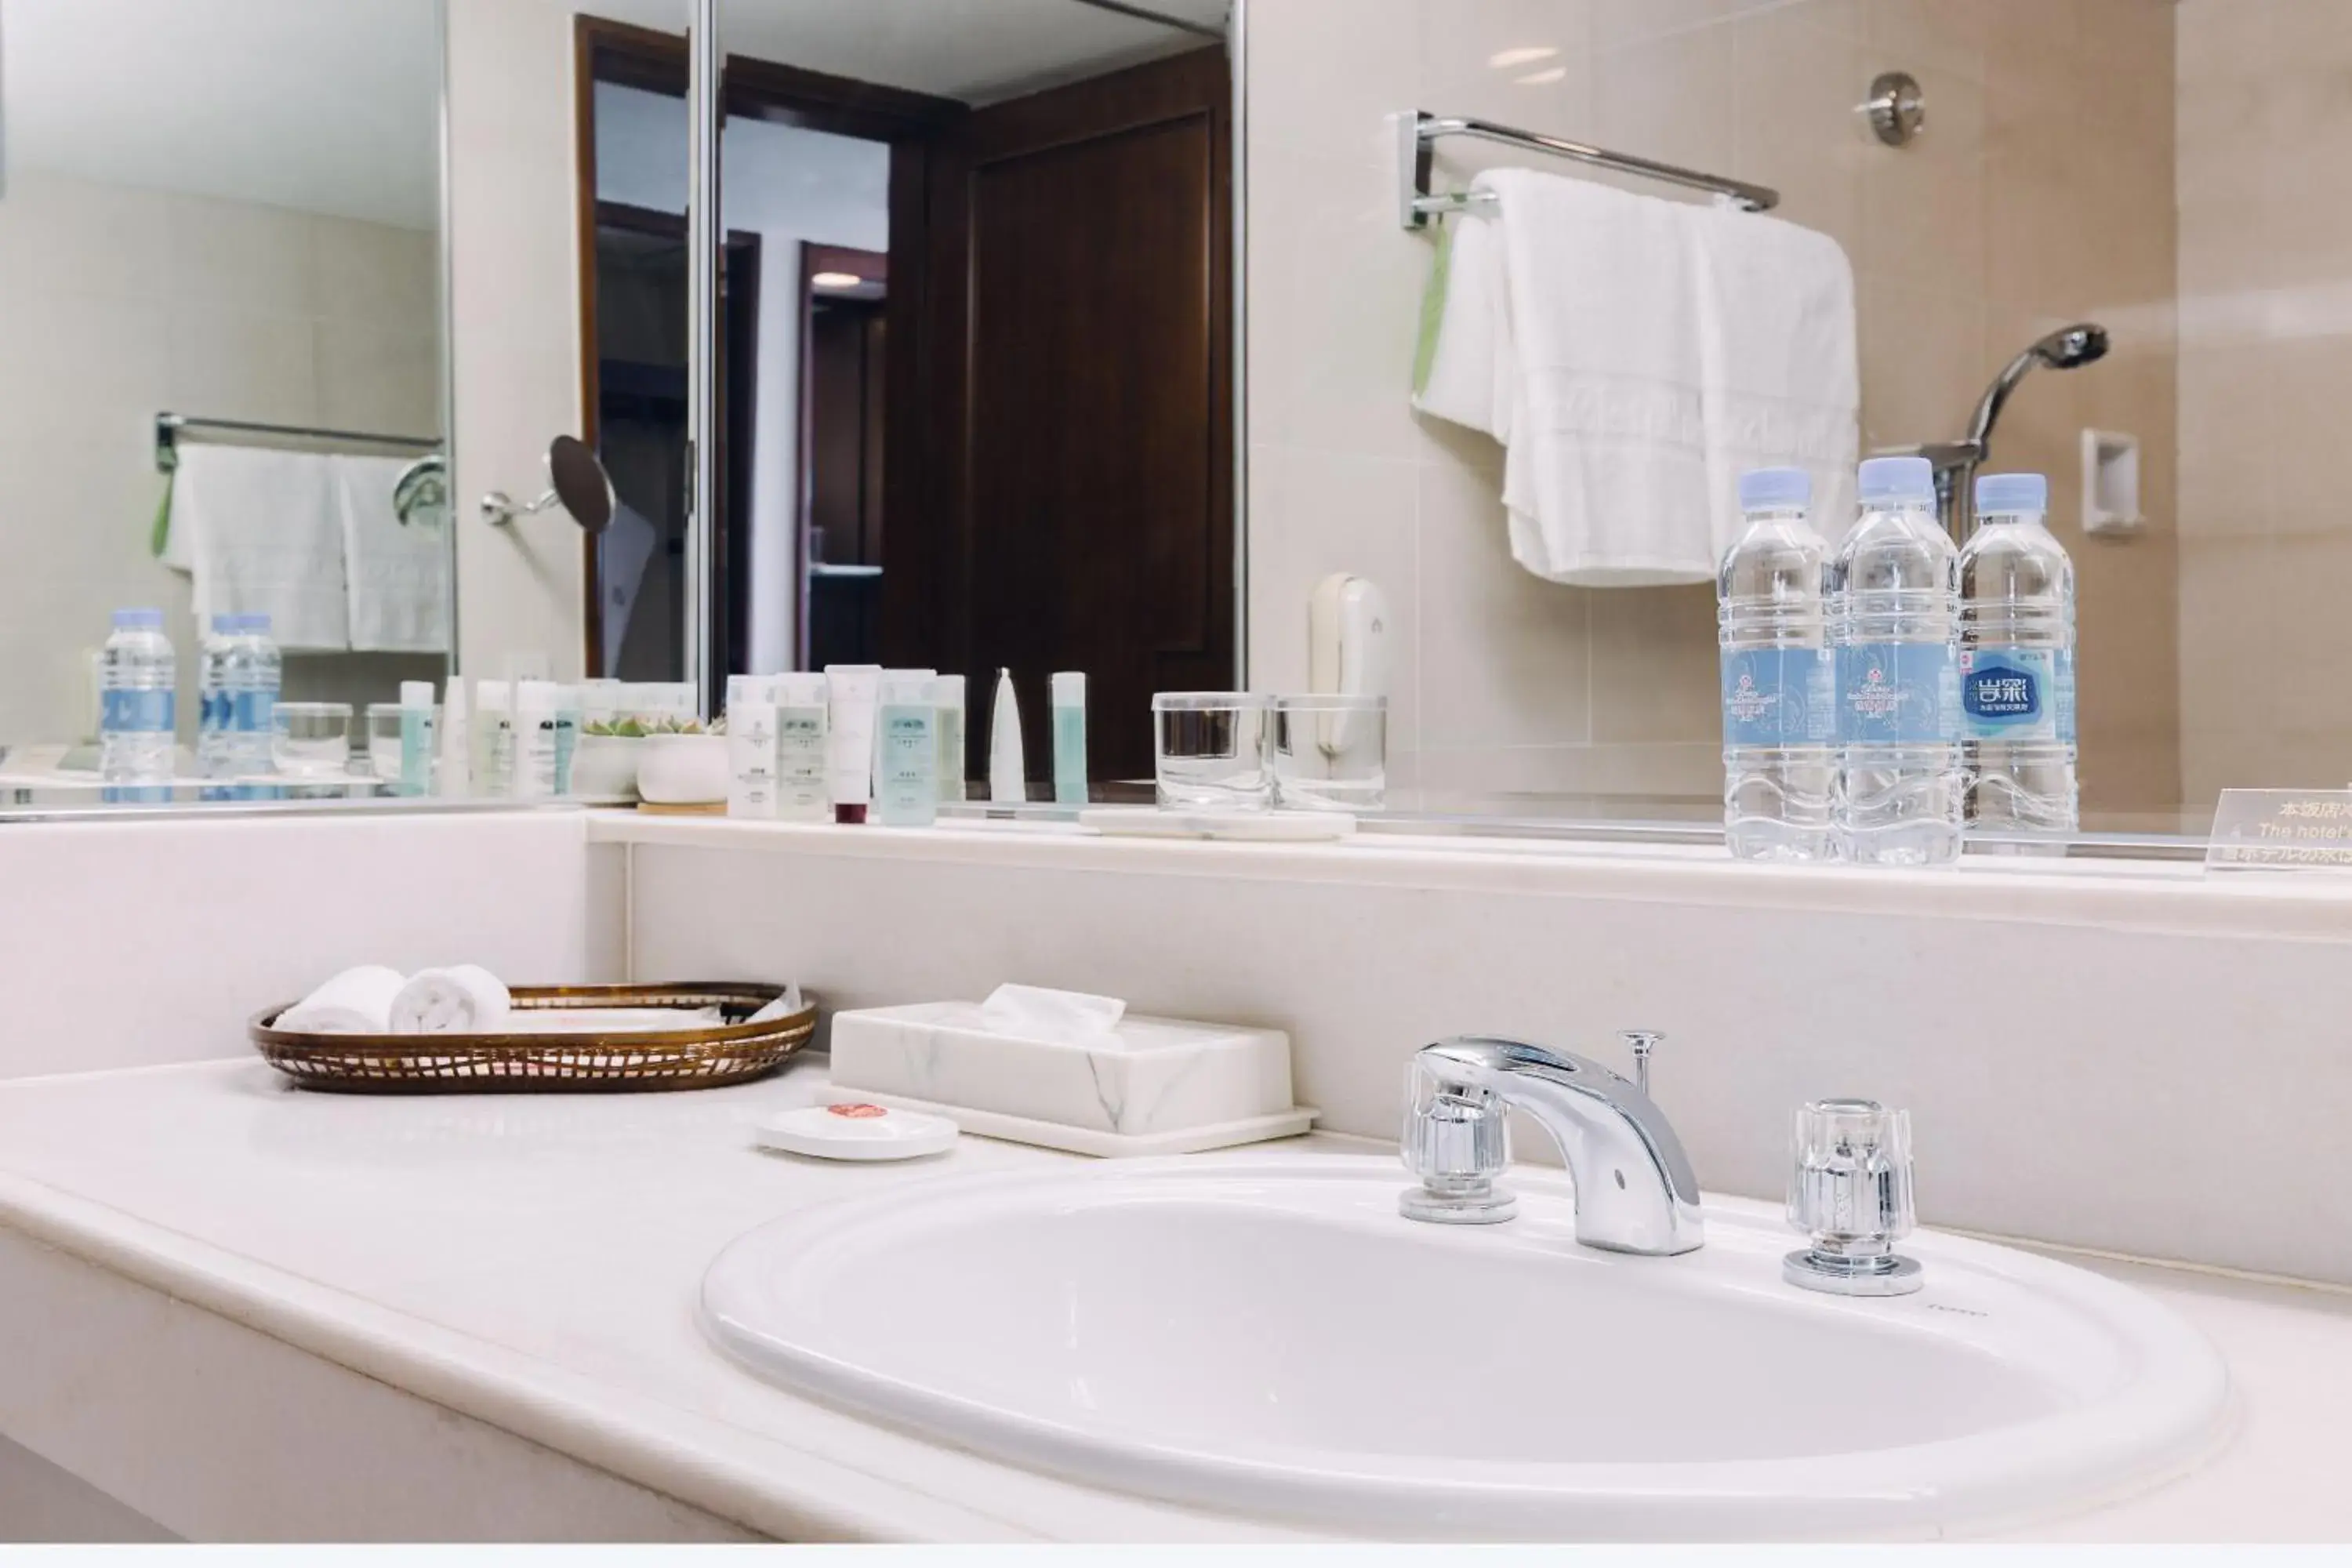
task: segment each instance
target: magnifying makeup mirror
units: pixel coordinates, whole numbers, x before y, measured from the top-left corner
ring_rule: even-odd
[[[567,434],[555,437],[545,458],[552,488],[528,504],[518,504],[500,490],[484,495],[479,506],[483,521],[492,526],[508,526],[518,517],[533,515],[559,504],[590,534],[602,534],[609,528],[618,504],[612,483],[597,455],[587,444]]]

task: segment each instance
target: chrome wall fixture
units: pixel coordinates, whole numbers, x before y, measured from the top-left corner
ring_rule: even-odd
[[[1866,117],[1878,140],[1888,146],[1901,147],[1909,143],[1926,125],[1924,93],[1919,82],[1906,72],[1893,70],[1879,74],[1870,85],[1869,95],[1858,108]]]
[[[156,416],[153,435],[153,457],[158,472],[173,473],[178,464],[178,444],[184,434],[200,438],[208,434],[263,438],[247,444],[273,444],[269,438],[295,442],[322,442],[336,446],[385,447],[430,451],[443,447],[442,438],[281,425],[230,419],[210,418],[164,412]]]
[[[1432,189],[1432,143],[1446,136],[1474,138],[1717,195],[1748,210],[1764,211],[1777,205],[1780,196],[1774,189],[1546,134],[1464,117],[1437,117],[1418,110],[1394,115],[1398,137],[1399,216],[1403,228],[1425,228],[1433,216],[1464,210],[1486,199],[1478,192],[1434,193]]]

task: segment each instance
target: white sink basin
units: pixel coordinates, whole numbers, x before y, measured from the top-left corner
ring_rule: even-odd
[[[1383,1536],[1742,1539],[1971,1533],[2097,1503],[2180,1473],[2217,1445],[2228,1408],[2227,1373],[2209,1344],[2166,1309],[2123,1285],[2031,1255],[1938,1235],[1912,1238],[1927,1283],[1910,1298],[1846,1300],[1785,1285],[1779,1262],[1796,1238],[1761,1205],[1711,1204],[1704,1248],[1673,1259],[1609,1255],[1576,1245],[1565,1179],[1519,1173],[1520,1217],[1502,1226],[1448,1227],[1403,1220],[1394,1203],[1407,1178],[1393,1160],[1291,1152],[1237,1160],[1141,1162],[1011,1177],[930,1181],[772,1223],[731,1244],[706,1276],[702,1310],[720,1345],[783,1386],[974,1451],[1099,1486],[1343,1533]]]

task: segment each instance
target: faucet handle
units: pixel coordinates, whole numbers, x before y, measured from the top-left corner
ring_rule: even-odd
[[[1790,1225],[1811,1237],[1811,1247],[1787,1256],[1783,1277],[1805,1288],[1852,1295],[1895,1295],[1916,1290],[1922,1282],[1919,1264],[1894,1254],[1893,1245],[1915,1227],[1913,1173],[1908,1113],[1865,1100],[1831,1100],[1808,1103],[1796,1113],[1787,1214]]]
[[[1447,1223],[1485,1224],[1508,1220],[1516,1211],[1516,1198],[1495,1183],[1510,1163],[1507,1105],[1488,1089],[1447,1086],[1416,1074],[1415,1092],[1407,1109],[1401,1147],[1402,1161],[1421,1184],[1401,1195],[1400,1210],[1409,1217]]]
[[[1661,1032],[1639,1029],[1620,1030],[1620,1037],[1626,1044],[1633,1058],[1635,1086],[1645,1098],[1651,1095],[1651,1056],[1666,1037]]]

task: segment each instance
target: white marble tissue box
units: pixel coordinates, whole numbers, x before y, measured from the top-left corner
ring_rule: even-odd
[[[832,1020],[831,1076],[835,1087],[1131,1137],[1171,1133],[1293,1111],[1289,1042],[1285,1032],[1129,1015],[1099,1043],[1066,1044],[996,1033],[984,1026],[979,1004],[946,1002],[841,1012]]]

